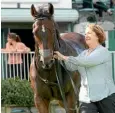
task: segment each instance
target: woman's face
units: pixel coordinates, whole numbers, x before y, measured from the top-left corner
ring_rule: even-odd
[[[8,37],[7,40],[11,45],[14,40]]]
[[[96,43],[99,43],[98,38],[95,32],[94,31],[93,32],[91,28],[87,27],[85,33],[85,40],[87,44],[88,45]]]

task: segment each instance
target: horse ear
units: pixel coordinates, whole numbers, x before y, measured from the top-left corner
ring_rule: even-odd
[[[31,6],[31,14],[34,18],[36,14],[37,16],[37,12],[33,4]]]
[[[52,4],[50,3],[48,3],[49,7],[49,9],[48,9],[50,14],[53,15],[54,13],[54,8]]]

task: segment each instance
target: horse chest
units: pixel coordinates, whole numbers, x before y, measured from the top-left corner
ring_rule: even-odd
[[[56,81],[56,76],[54,75],[56,75],[54,67],[53,67],[50,69],[43,69],[41,66],[38,70],[38,74],[40,74],[38,76],[42,77],[44,79],[51,81]]]

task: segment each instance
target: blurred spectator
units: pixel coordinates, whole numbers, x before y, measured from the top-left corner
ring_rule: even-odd
[[[113,8],[115,5],[115,0],[110,0],[110,8]]]
[[[19,35],[18,35],[15,33],[9,33],[7,37],[7,39],[6,48],[0,50],[3,52],[8,52],[8,64],[7,68],[8,72],[8,78],[11,77],[15,77],[13,76],[18,77],[16,76],[23,78],[24,78],[23,69],[23,64],[21,54],[24,53],[30,52],[30,48],[29,48],[23,43],[22,43],[20,38]]]
[[[112,11],[106,6],[108,5],[105,5],[102,1],[98,0],[83,0],[83,8],[93,8],[93,7],[98,9],[99,10],[95,13],[99,14],[99,17],[102,17],[103,15],[103,11],[107,12],[109,15],[112,15]]]

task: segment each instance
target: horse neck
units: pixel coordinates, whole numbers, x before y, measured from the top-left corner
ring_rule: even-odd
[[[70,56],[68,55],[73,55],[73,56],[77,54],[75,49],[67,43],[67,41],[61,38],[58,39],[59,45],[59,47],[56,47],[59,49],[56,51],[60,51],[62,54],[66,55]]]

